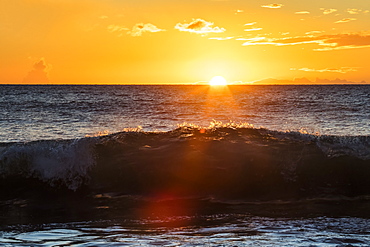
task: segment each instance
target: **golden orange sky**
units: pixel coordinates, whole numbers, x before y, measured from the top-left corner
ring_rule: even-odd
[[[79,84],[160,84],[193,83],[208,81],[214,76],[220,75],[226,78],[229,83],[247,83],[268,78],[291,80],[304,77],[314,82],[317,78],[333,80],[337,78],[355,82],[370,81],[370,0],[335,1],[303,0],[299,1],[287,0],[276,1],[252,0],[77,0],[1,0],[0,15],[0,83],[5,84],[32,83]]]

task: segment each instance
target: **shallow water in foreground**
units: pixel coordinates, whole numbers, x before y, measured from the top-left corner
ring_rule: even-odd
[[[119,222],[111,221],[70,223],[64,224],[52,224],[16,226],[8,231],[0,233],[0,246],[136,246],[369,246],[370,240],[370,219],[353,218],[335,218],[325,217],[289,219],[285,218],[274,218],[245,215],[234,215],[227,214],[198,217],[174,217],[163,220],[150,219],[144,220]],[[199,222],[195,225],[186,225],[193,219]]]
[[[186,246],[343,246],[369,246],[370,240],[370,215],[368,211],[370,201],[369,197],[327,199],[312,199],[289,201],[246,202],[236,201],[221,202],[210,198],[191,198],[160,200],[153,200],[149,198],[138,197],[107,195],[97,195],[92,198],[67,197],[59,201],[54,198],[44,198],[44,203],[36,202],[31,200],[15,201],[8,201],[8,205],[1,205],[1,212],[7,212],[6,216],[0,214],[0,246]]]

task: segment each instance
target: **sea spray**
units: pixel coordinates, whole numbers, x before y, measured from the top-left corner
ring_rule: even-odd
[[[27,178],[36,178],[52,186],[56,183],[62,183],[71,190],[75,190],[85,182],[88,178],[88,172],[95,163],[95,159],[93,153],[93,146],[97,140],[96,138],[82,138],[84,139],[39,141],[24,143],[8,144],[2,147],[0,153],[0,175],[4,178],[10,176],[21,176]]]

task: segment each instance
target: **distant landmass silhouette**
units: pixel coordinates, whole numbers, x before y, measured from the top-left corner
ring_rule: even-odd
[[[254,81],[253,84],[367,84],[367,81],[355,82],[341,79],[337,78],[333,80],[316,78],[314,81],[312,81],[304,77],[300,78],[295,78],[292,80],[283,80],[271,78],[264,79],[262,80]]]

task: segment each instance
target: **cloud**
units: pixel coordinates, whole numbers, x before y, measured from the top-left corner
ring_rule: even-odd
[[[29,71],[25,78],[24,77],[23,83],[32,84],[44,84],[49,83],[48,74],[51,68],[51,65],[46,63],[43,57],[36,62],[33,65],[33,67],[31,71]]]
[[[362,48],[366,48],[370,47],[370,34],[340,34],[336,35],[329,35],[321,36],[321,38],[325,41],[322,43],[328,47],[326,47],[318,49],[314,49],[317,51],[327,51],[334,50],[351,49]]]
[[[261,5],[261,7],[266,8],[274,8],[275,9],[280,8],[285,5],[281,4],[278,4],[274,3],[274,4]]]
[[[308,11],[297,11],[299,12],[295,12],[295,14],[310,14],[310,12]]]
[[[255,31],[262,30],[262,28],[252,28],[248,29],[244,29],[244,31]]]
[[[268,45],[281,46],[294,45],[305,44],[314,43],[318,43],[317,39],[313,37],[304,36],[302,37],[293,37],[283,38],[273,39],[269,39],[265,37],[258,37],[247,39],[242,39],[246,41],[243,45],[244,46],[259,45]]]
[[[333,13],[337,11],[337,9],[330,9],[320,8],[320,10],[323,10],[323,14],[327,15]]]
[[[358,14],[365,13],[363,14],[369,13],[369,10],[354,9],[347,9],[347,12],[350,14],[354,14],[352,15],[357,14]]]
[[[212,37],[208,39],[215,40],[229,40],[235,38],[233,37]]]
[[[308,35],[314,34],[318,34],[326,32],[324,31],[319,31],[313,30],[315,31],[311,31],[304,33]]]
[[[265,42],[267,39],[266,37],[256,37],[252,38],[239,38],[236,40],[247,41],[247,42],[242,45],[246,45],[244,46],[248,45],[258,45],[265,44]],[[263,40],[264,42],[262,42]]]
[[[130,32],[127,33],[131,35],[132,36],[136,36],[134,37],[141,36],[145,32],[152,32],[152,33],[156,32],[165,31],[164,29],[161,29],[150,23],[145,24],[141,23],[139,23],[135,25]]]
[[[103,15],[98,18],[103,19],[107,19],[109,17],[105,15]]]
[[[350,14],[360,14],[358,13],[362,11],[358,9],[347,9],[347,12]]]
[[[123,26],[115,25],[110,25],[107,27],[108,31],[114,33],[112,32],[117,32],[128,31],[129,29]]]
[[[206,20],[201,19],[197,18],[199,19],[194,19],[192,22],[188,23],[183,23],[185,24],[180,23],[176,24],[175,29],[177,29],[181,31],[195,33],[199,34],[214,33],[221,33],[225,31],[226,31],[226,29],[218,27],[213,27],[214,23],[205,21]]]
[[[370,47],[370,34],[351,33],[349,34],[345,34],[325,35],[315,36],[311,35],[303,36],[280,38],[275,38],[258,37],[246,39],[237,39],[246,41],[242,46],[263,45],[286,46],[300,45],[307,44],[315,44],[324,47],[314,49],[314,51],[326,51],[346,49],[365,48]]]
[[[356,18],[345,18],[343,19],[342,19],[338,21],[334,22],[335,23],[344,23],[352,21],[357,20]]]
[[[248,32],[251,31],[256,31],[261,30],[264,28],[253,27],[255,28],[252,27],[248,28],[247,28],[243,30]],[[244,24],[244,26],[248,26],[248,27],[256,24],[258,22],[250,22],[252,23],[248,23]]]
[[[321,73],[326,72],[339,73],[343,73],[354,72],[358,71],[358,67],[343,67],[339,68],[331,68],[319,69],[303,68],[295,69],[297,68],[292,68],[289,70],[296,70],[308,72],[319,72]]]

